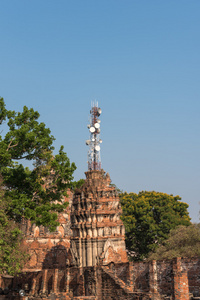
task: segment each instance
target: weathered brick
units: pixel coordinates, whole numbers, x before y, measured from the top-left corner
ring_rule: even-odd
[[[0,276],[0,287],[4,290],[7,286],[10,291],[9,296],[1,295],[0,299],[23,300],[15,292],[20,289],[27,289],[27,293],[30,300],[68,300],[72,299],[81,300],[170,300],[189,300],[191,295],[200,296],[200,258],[179,258],[167,261],[139,262],[128,262],[124,239],[124,226],[120,219],[121,209],[118,195],[114,187],[110,185],[110,176],[103,171],[88,171],[86,175],[85,184],[73,194],[69,190],[69,197],[63,200],[69,202],[69,206],[59,217],[60,225],[55,232],[51,233],[44,227],[37,227],[29,222],[23,222],[22,228],[26,236],[24,243],[28,245],[29,252],[31,256],[22,273],[14,278],[7,276]]]

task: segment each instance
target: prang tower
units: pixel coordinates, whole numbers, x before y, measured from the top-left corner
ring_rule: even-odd
[[[93,103],[90,112],[90,123],[88,127],[90,134],[90,139],[85,142],[89,146],[88,157],[88,171],[85,172],[86,178],[85,182],[81,188],[75,191],[72,203],[71,220],[71,227],[73,234],[71,241],[71,247],[77,266],[83,267],[88,266],[94,266],[98,264],[107,264],[110,262],[127,262],[127,256],[125,246],[125,230],[122,221],[120,220],[121,210],[118,193],[115,187],[111,185],[110,175],[101,169],[100,148],[102,141],[100,138],[100,122],[99,118],[102,112],[97,103]]]

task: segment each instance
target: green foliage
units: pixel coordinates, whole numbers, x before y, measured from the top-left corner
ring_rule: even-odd
[[[196,225],[197,224],[193,224],[189,226],[182,226],[184,225],[179,226],[173,230],[170,231],[170,234],[168,239],[164,241],[163,245],[159,246],[154,253],[150,253],[148,260],[154,260],[171,259],[177,257],[195,257],[200,256],[200,224]]]
[[[118,188],[115,184],[111,183],[110,182],[110,186],[115,188],[118,193],[121,194],[124,192]]]
[[[85,180],[83,179],[79,179],[81,180],[75,181],[73,183],[73,190],[80,189],[83,185],[85,182]]]
[[[181,198],[180,197],[152,191],[153,192],[141,191],[138,195],[133,193],[128,194],[126,193],[120,194],[121,203],[123,212],[121,218],[124,223],[126,231],[126,242],[128,250],[134,253],[134,259],[137,260],[145,259],[151,251],[154,251],[168,236],[171,229],[173,229],[179,225],[183,225],[187,226],[190,225],[190,218],[187,210],[188,204],[180,202]]]
[[[25,250],[27,249],[21,245],[22,239],[22,234],[20,230],[14,221],[10,220],[6,214],[6,210],[9,198],[5,202],[4,193],[2,186],[2,180],[0,183],[0,274],[6,272],[10,274],[10,275],[14,275],[15,273],[20,271],[24,263],[28,257]]]
[[[47,227],[51,230],[55,230],[58,223],[57,218],[57,214],[62,211],[67,206],[67,202],[63,200],[67,193],[67,189],[73,187],[73,173],[76,168],[75,163],[71,163],[61,145],[60,152],[56,155],[52,154],[54,149],[53,144],[54,138],[51,134],[50,129],[46,128],[45,124],[38,121],[39,117],[39,113],[31,108],[24,107],[22,112],[18,112],[7,110],[3,98],[0,98],[0,125],[6,123],[8,127],[2,126],[8,130],[4,132],[0,129],[0,175],[3,181],[3,195],[1,192],[1,200],[2,206],[0,216],[1,220],[0,227],[1,246],[0,251],[0,256],[5,262],[5,254],[8,253],[7,261],[12,258],[17,262],[4,265],[0,258],[0,269],[7,270],[7,272],[14,272],[8,268],[18,269],[17,260],[20,255],[17,251],[17,247],[21,234],[16,224],[21,222],[22,218],[28,219],[35,223],[39,226],[42,225]],[[32,168],[24,167],[23,163],[26,159]],[[8,228],[12,229],[6,238],[6,234]]]
[[[5,121],[7,113],[5,106],[5,104],[3,98],[0,97],[0,126],[3,122],[4,121]]]
[[[12,199],[9,203],[6,212],[9,217],[17,222],[23,217],[31,220],[38,225],[48,226],[50,230],[54,230],[58,224],[57,219],[57,212],[61,211],[66,207],[66,203],[63,203],[63,196],[67,196],[66,192],[67,188],[72,188],[73,173],[76,168],[74,163],[70,164],[69,159],[63,149],[63,145],[60,149],[59,154],[53,155],[53,145],[54,137],[50,134],[50,130],[46,128],[44,123],[38,122],[39,112],[29,109],[25,106],[22,113],[6,110],[3,98],[0,99],[1,109],[0,121],[7,120],[8,130],[3,139],[0,135],[0,173],[3,177],[4,184],[6,187],[5,197]],[[33,171],[16,162],[25,159],[32,162]]]

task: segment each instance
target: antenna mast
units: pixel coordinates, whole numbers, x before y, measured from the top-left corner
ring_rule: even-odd
[[[86,145],[90,146],[89,147],[88,154],[88,170],[101,170],[101,166],[100,149],[100,144],[103,142],[100,138],[100,122],[99,117],[102,111],[98,106],[98,102],[94,103],[92,103],[90,113],[90,124],[87,125],[88,128],[90,133],[90,139],[86,141]]]

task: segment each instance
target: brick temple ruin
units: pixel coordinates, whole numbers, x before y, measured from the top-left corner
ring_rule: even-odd
[[[45,300],[49,299],[69,300],[73,299],[84,300],[145,300],[149,299],[160,300],[179,300],[198,299],[200,286],[200,258],[189,259],[185,258],[178,258],[170,261],[136,262],[128,262],[125,247],[123,223],[120,219],[121,210],[118,193],[114,187],[110,185],[110,176],[102,171],[92,170],[86,173],[86,179],[84,185],[73,193],[69,192],[69,205],[65,212],[59,215],[59,225],[56,232],[52,233],[42,226],[38,227],[28,222],[22,224],[23,231],[27,234],[25,242],[28,246],[30,258],[23,271],[19,276],[12,278],[2,277],[0,285],[3,289],[7,287],[13,290],[8,299],[24,299]],[[25,289],[27,296],[19,298],[14,291]],[[4,300],[8,296],[0,296]]]
[[[25,222],[21,225],[26,237],[24,242],[28,247],[30,259],[19,276],[12,278],[8,276],[0,276],[0,288],[9,290],[8,295],[0,296],[0,299],[59,300],[134,300],[179,300],[200,299],[200,258],[177,258],[169,261],[137,262],[129,262],[125,246],[125,229],[120,217],[122,213],[118,193],[111,183],[110,176],[101,169],[98,155],[94,156],[90,148],[90,156],[88,162],[88,170],[85,174],[86,178],[84,184],[74,192],[68,191],[68,197],[64,200],[69,202],[67,209],[59,217],[59,225],[54,233],[42,226],[38,227],[30,222]],[[20,289],[24,290],[26,295],[21,297],[17,294]],[[91,141],[95,139],[95,146],[98,152],[98,141],[92,136]],[[91,134],[98,132],[91,129]],[[93,119],[93,126],[97,120]]]

